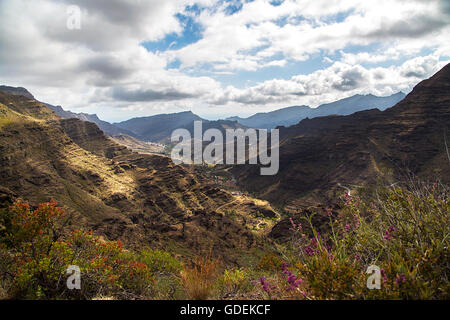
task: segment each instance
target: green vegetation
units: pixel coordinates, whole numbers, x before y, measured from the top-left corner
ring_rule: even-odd
[[[342,213],[335,218],[330,211],[330,231],[328,235],[321,235],[313,228],[312,240],[303,233],[304,225],[291,223],[296,232],[289,247],[281,250],[286,263],[280,273],[268,275],[276,285],[265,290],[273,298],[344,299],[448,299],[450,295],[449,274],[449,260],[450,213],[449,194],[447,187],[437,184],[430,186],[421,184],[408,188],[380,188],[363,197],[344,195]],[[367,280],[369,276],[366,272],[369,265],[379,266],[381,274],[381,289],[373,290],[367,289]],[[286,274],[293,274],[300,279],[298,286],[290,285],[287,290],[280,284],[289,280]],[[310,225],[311,217],[306,217],[305,225]]]
[[[166,251],[145,248],[137,252],[124,249],[121,241],[107,241],[81,230],[70,232],[64,229],[65,213],[55,202],[45,203],[35,209],[18,202],[0,214],[0,297],[26,299],[89,299],[109,297],[115,299],[361,299],[450,299],[449,268],[450,205],[448,188],[440,184],[430,185],[420,184],[406,188],[394,187],[382,188],[352,196],[346,194],[342,199],[342,211],[337,215],[329,212],[329,233],[320,235],[312,226],[310,215],[300,224],[292,223],[294,235],[288,244],[272,245],[257,261],[253,260],[245,267],[226,266],[217,259],[207,255],[182,262]],[[81,290],[68,290],[66,286],[66,270],[69,265],[80,266],[82,282]],[[367,269],[371,264],[380,267],[381,289],[367,288]],[[312,237],[307,235],[306,229],[312,230]]]

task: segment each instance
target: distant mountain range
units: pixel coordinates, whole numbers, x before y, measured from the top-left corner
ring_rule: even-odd
[[[281,126],[288,127],[296,124],[306,118],[312,118],[331,115],[349,115],[359,111],[377,108],[381,111],[393,106],[405,97],[404,93],[400,92],[386,97],[378,97],[371,94],[365,95],[355,95],[332,103],[324,104],[316,108],[305,106],[293,106],[266,113],[258,113],[248,118],[230,117],[224,120],[210,121],[204,119],[190,111],[168,114],[162,114],[145,117],[139,117],[113,124],[99,119],[96,114],[76,113],[65,110],[60,106],[55,106],[43,103],[61,117],[66,119],[75,118],[94,123],[106,134],[112,137],[116,136],[125,135],[145,141],[168,144],[172,133],[175,129],[184,128],[193,133],[193,121],[202,121],[204,130],[211,128],[215,128],[223,131],[228,128],[250,128],[271,129]],[[35,98],[27,89],[20,87],[16,88],[7,86],[0,86],[0,91],[16,95],[21,95],[31,99]]]
[[[163,114],[152,116],[135,118],[119,123],[114,123],[114,125],[122,129],[131,131],[142,140],[163,143],[170,143],[171,134],[175,130],[181,128],[187,129],[193,134],[194,121],[202,121],[203,130],[206,130],[210,128],[215,128],[223,131],[228,128],[236,129],[237,128],[245,128],[236,121],[224,120],[211,121],[203,119],[190,111],[183,112],[170,114]]]
[[[365,95],[356,95],[330,103],[322,105],[316,108],[312,108],[307,106],[294,106],[281,109],[266,113],[258,113],[247,118],[233,117],[226,118],[227,120],[236,121],[245,126],[254,128],[267,129],[272,129],[281,126],[287,127],[296,124],[306,118],[313,118],[321,116],[336,115],[349,115],[359,111],[367,110],[376,108],[382,111],[393,106],[405,97],[405,93],[400,92],[386,97],[379,97],[371,94]]]

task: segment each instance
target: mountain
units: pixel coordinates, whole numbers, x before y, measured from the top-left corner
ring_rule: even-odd
[[[47,104],[46,105],[61,117],[67,119],[76,118],[80,120],[94,123],[106,134],[110,136],[119,135],[123,135],[134,136],[133,132],[126,130],[122,129],[107,122],[99,119],[96,114],[78,113],[72,113],[74,112],[64,110],[61,106],[55,106]]]
[[[303,118],[307,117],[313,109],[307,106],[293,106],[285,108],[266,113],[258,113],[254,115],[247,118],[234,117],[226,118],[229,120],[236,121],[245,126],[254,128],[267,129],[272,129],[278,126],[289,126],[297,123]]]
[[[418,84],[408,96],[391,108],[383,111],[377,109],[362,111],[346,116],[328,116],[302,120],[299,124],[286,128],[280,127],[280,170],[276,176],[260,176],[258,166],[234,166],[233,173],[239,185],[263,198],[281,204],[287,211],[298,212],[313,206],[335,202],[346,188],[375,184],[381,178],[387,181],[404,181],[407,174],[413,174],[428,180],[438,177],[444,182],[450,182],[450,168],[446,145],[446,141],[450,141],[450,66],[449,64],[431,78]],[[323,110],[331,107],[324,105]]]
[[[258,113],[248,118],[232,117],[226,119],[236,121],[245,126],[254,128],[267,129],[272,129],[281,126],[290,126],[296,124],[303,119],[308,118],[312,118],[320,116],[337,115],[349,115],[356,112],[376,108],[380,110],[384,110],[391,107],[400,101],[405,97],[404,93],[400,92],[386,97],[378,97],[371,94],[365,95],[356,95],[330,103],[322,105],[316,108],[311,108],[307,106],[295,106],[281,109],[266,113]]]
[[[203,131],[213,127],[222,131],[222,133],[225,129],[232,128],[245,128],[235,121],[225,120],[211,121],[203,119],[190,111],[170,114],[163,114],[152,116],[135,118],[119,123],[114,123],[114,125],[122,129],[131,131],[142,140],[147,141],[169,144],[171,139],[172,132],[177,129],[183,128],[189,130],[193,134],[194,121],[202,121]]]
[[[85,121],[92,122],[98,125],[101,130],[110,136],[123,134],[133,136],[134,134],[130,131],[124,130],[117,127],[105,121],[100,120],[96,114],[76,113],[69,111],[64,110],[61,106],[54,106],[46,103],[42,103],[57,114],[62,118],[68,119],[75,118]],[[34,100],[34,96],[26,89],[21,87],[13,87],[1,85],[0,87],[0,91],[14,95],[18,95],[26,97]]]
[[[371,94],[365,95],[357,95],[339,100],[338,101],[322,105],[313,110],[312,115],[315,117],[319,116],[338,115],[349,115],[359,111],[374,109],[378,109],[382,111],[387,109],[393,106],[400,101],[405,98],[405,94],[401,92],[385,97],[381,97],[375,96]]]
[[[237,252],[256,246],[258,242],[257,233],[250,223],[261,224],[260,212],[272,218],[277,215],[269,205],[243,195],[235,195],[221,188],[212,180],[188,167],[175,165],[168,157],[135,153],[111,140],[93,123],[73,118],[63,119],[41,102],[22,95],[16,95],[0,91],[0,201],[22,199],[33,206],[53,198],[65,208],[70,218],[67,230],[83,227],[110,240],[120,239],[130,248],[149,246],[170,249],[183,255],[211,250],[227,262],[236,263]],[[265,225],[270,226],[270,219]]]
[[[189,111],[170,114],[161,114],[153,116],[135,118],[118,123],[114,123],[114,125],[122,129],[131,131],[136,135],[145,140],[155,142],[166,141],[173,131],[179,128],[183,128],[194,121],[203,119]]]
[[[30,99],[34,99],[34,96],[26,89],[22,87],[13,87],[2,85],[0,85],[0,91],[8,93],[14,95],[18,95],[23,96]]]

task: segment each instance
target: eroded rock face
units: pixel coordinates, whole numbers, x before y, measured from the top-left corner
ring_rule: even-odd
[[[240,186],[257,193],[260,197],[284,204],[286,208],[298,211],[313,205],[317,205],[334,201],[345,191],[341,186],[365,185],[376,182],[379,177],[394,181],[403,178],[407,171],[428,179],[439,177],[448,183],[450,176],[448,161],[445,149],[444,136],[450,141],[450,65],[447,65],[433,77],[418,84],[408,96],[395,106],[385,111],[373,110],[363,111],[347,116],[334,116],[306,119],[293,127],[280,127],[280,170],[276,176],[260,176],[258,166],[237,166],[233,171]]]

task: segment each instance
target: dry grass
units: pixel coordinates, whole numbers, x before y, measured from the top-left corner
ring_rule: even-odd
[[[198,300],[206,300],[211,296],[215,282],[219,274],[219,270],[220,262],[216,259],[211,259],[208,257],[196,257],[192,263],[184,265],[180,275],[180,279],[183,287],[189,299]]]

